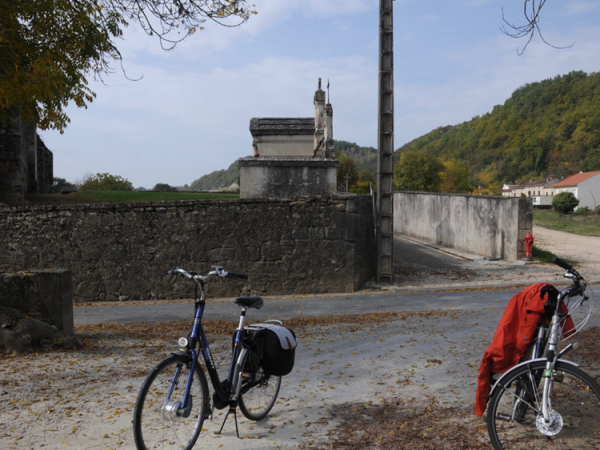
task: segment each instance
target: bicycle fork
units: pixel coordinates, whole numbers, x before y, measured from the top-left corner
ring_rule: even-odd
[[[551,402],[550,398],[553,386],[553,375],[554,367],[558,358],[557,350],[558,334],[558,329],[560,325],[560,320],[556,312],[552,318],[550,329],[550,333],[548,341],[548,353],[547,351],[548,360],[546,364],[546,368],[543,374],[544,381],[544,385],[542,397],[542,410],[543,420],[545,424],[550,423]]]

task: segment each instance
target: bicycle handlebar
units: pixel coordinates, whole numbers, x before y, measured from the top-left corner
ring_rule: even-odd
[[[236,280],[247,280],[249,277],[245,274],[225,271],[222,267],[218,266],[213,266],[212,270],[207,274],[203,276],[193,271],[187,271],[183,268],[177,267],[167,272],[168,275],[177,275],[186,277],[190,279],[197,277],[201,279],[205,279],[211,276],[218,276],[222,278],[228,278]]]
[[[228,272],[226,276],[226,278],[239,279],[247,280],[248,279],[248,275],[239,273],[232,272]]]
[[[566,270],[571,272],[575,271],[574,267],[563,260],[555,256],[552,257],[552,262],[562,268]]]

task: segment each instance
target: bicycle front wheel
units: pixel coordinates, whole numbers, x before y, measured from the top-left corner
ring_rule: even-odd
[[[543,360],[521,367],[512,369],[496,388],[489,404],[487,416],[488,431],[493,447],[497,450],[526,450],[557,449],[588,450],[600,448],[600,386],[588,375],[574,366],[558,361],[551,376],[549,423],[545,422],[542,411],[542,399],[545,380],[542,376],[546,364]]]
[[[249,364],[245,364],[242,381],[242,385],[238,401],[239,408],[244,416],[250,420],[257,421],[263,419],[270,411],[273,407],[277,398],[281,384],[281,376],[269,376],[264,373],[262,367]]]
[[[191,357],[178,355],[166,358],[155,367],[144,382],[139,392],[134,411],[134,438],[137,449],[152,449],[175,448],[188,450],[192,448],[200,435],[206,412],[208,397],[208,388],[205,376],[200,367],[196,365],[190,389],[189,401],[185,408],[181,408],[188,382],[191,365]]]

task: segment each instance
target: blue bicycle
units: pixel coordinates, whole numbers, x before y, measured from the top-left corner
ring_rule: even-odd
[[[261,297],[239,297],[235,301],[242,309],[237,330],[234,336],[231,363],[227,379],[220,381],[202,324],[202,318],[205,307],[206,283],[211,276],[245,281],[247,275],[225,271],[221,266],[213,266],[208,274],[203,275],[177,267],[168,273],[185,277],[195,282],[195,312],[192,330],[187,338],[183,337],[178,340],[180,351],[174,353],[159,363],[146,378],[139,392],[134,411],[134,436],[137,449],[193,448],[202,430],[204,419],[212,417],[212,408],[222,409],[230,407],[218,433],[220,434],[230,413],[234,416],[237,434],[239,438],[236,410],[238,406],[245,417],[255,421],[264,418],[274,406],[281,384],[281,376],[265,369],[261,363],[262,356],[254,338],[267,327],[275,327],[290,332],[286,328],[270,324],[263,324],[263,328],[244,327],[246,311],[251,308],[259,309],[264,305]],[[207,381],[199,362],[199,352],[203,357],[214,391],[211,405]],[[295,337],[285,337],[291,348],[295,346]]]

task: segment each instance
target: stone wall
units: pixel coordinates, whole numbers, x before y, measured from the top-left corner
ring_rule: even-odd
[[[24,192],[27,188],[23,184],[23,172],[24,162],[22,159],[20,125],[20,119],[18,119],[12,124],[4,127],[0,127],[0,204],[3,203],[11,205],[24,205]]]
[[[38,134],[37,136],[37,166],[38,178],[37,193],[42,194],[52,194],[53,180],[53,154],[46,146]]]
[[[394,192],[394,233],[413,237],[429,242],[457,249],[487,257],[514,261],[525,256],[524,236],[532,230],[533,220],[531,199],[454,194],[442,194],[419,192]]]
[[[18,115],[12,118],[12,122],[0,126],[0,202],[12,206],[21,206],[25,204],[24,194],[29,193],[35,194],[39,193],[44,194],[52,193],[53,175],[53,155],[36,133],[36,125],[31,122],[22,121]]]
[[[69,269],[73,274],[73,296],[75,302],[113,300],[190,297],[193,291],[190,281],[167,276],[167,270],[179,266],[206,273],[212,265],[221,265],[232,271],[250,274],[248,282],[213,280],[209,287],[208,296],[236,296],[242,294],[270,295],[300,293],[347,292],[357,289],[374,275],[375,263],[374,226],[370,196],[343,195],[339,196],[304,197],[288,200],[215,200],[125,204],[110,204],[7,208],[0,208],[0,270]]]

